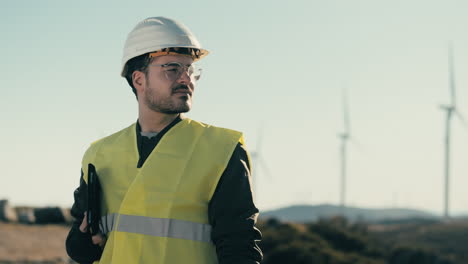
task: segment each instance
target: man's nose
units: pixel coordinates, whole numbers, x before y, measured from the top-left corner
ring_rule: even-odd
[[[188,72],[188,70],[189,69],[185,68],[184,69],[180,75],[177,81],[180,83],[187,84],[192,82],[192,79]]]

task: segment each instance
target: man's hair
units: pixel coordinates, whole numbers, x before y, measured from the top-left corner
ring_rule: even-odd
[[[131,59],[126,63],[126,68],[125,77],[128,83],[131,87],[134,94],[138,99],[138,95],[136,90],[133,84],[133,80],[132,76],[134,71],[140,71],[145,73],[146,76],[147,72],[148,66],[151,62],[152,60],[153,59],[148,56],[148,53],[141,55]]]

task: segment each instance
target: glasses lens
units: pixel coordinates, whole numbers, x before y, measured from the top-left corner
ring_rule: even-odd
[[[195,65],[191,65],[189,70],[189,74],[191,78],[192,78],[196,81],[198,81],[199,80],[201,76],[202,70],[199,66]]]
[[[165,74],[168,80],[173,81],[175,81],[180,78],[180,77],[184,71],[186,71],[190,78],[195,81],[199,80],[201,75],[201,68],[196,65],[184,66],[183,65],[179,63],[173,62],[174,63],[169,63],[162,66]]]
[[[177,80],[180,76],[183,71],[183,67],[181,64],[175,63],[170,63],[163,66],[163,69],[168,80],[173,81]]]

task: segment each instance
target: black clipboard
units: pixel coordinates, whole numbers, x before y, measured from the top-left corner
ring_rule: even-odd
[[[88,229],[91,235],[95,235],[99,233],[99,224],[101,216],[101,188],[99,180],[97,175],[95,166],[91,162],[88,166],[88,177],[87,208],[87,219]]]

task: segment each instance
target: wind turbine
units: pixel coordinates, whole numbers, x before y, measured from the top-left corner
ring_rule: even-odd
[[[449,78],[450,100],[450,104],[440,106],[443,111],[446,111],[445,134],[445,143],[444,184],[444,217],[449,219],[449,202],[450,194],[449,196],[450,174],[450,157],[451,135],[451,121],[454,114],[464,123],[464,119],[460,112],[458,111],[456,106],[455,79],[454,67],[453,54],[453,49],[450,43],[448,53]]]
[[[263,129],[259,129],[258,137],[255,150],[250,152],[250,155],[252,159],[252,181],[254,196],[258,198],[258,186],[259,168],[261,167],[264,173],[267,177],[271,179],[271,172],[266,163],[261,152],[262,148],[263,136]]]
[[[340,174],[341,172],[340,181],[340,205],[343,212],[345,205],[346,190],[347,158],[347,143],[351,136],[350,127],[349,112],[347,98],[347,94],[345,89],[343,89],[343,95],[342,99],[343,109],[343,114],[344,132],[337,134],[341,141],[340,152],[340,169],[341,167]]]

